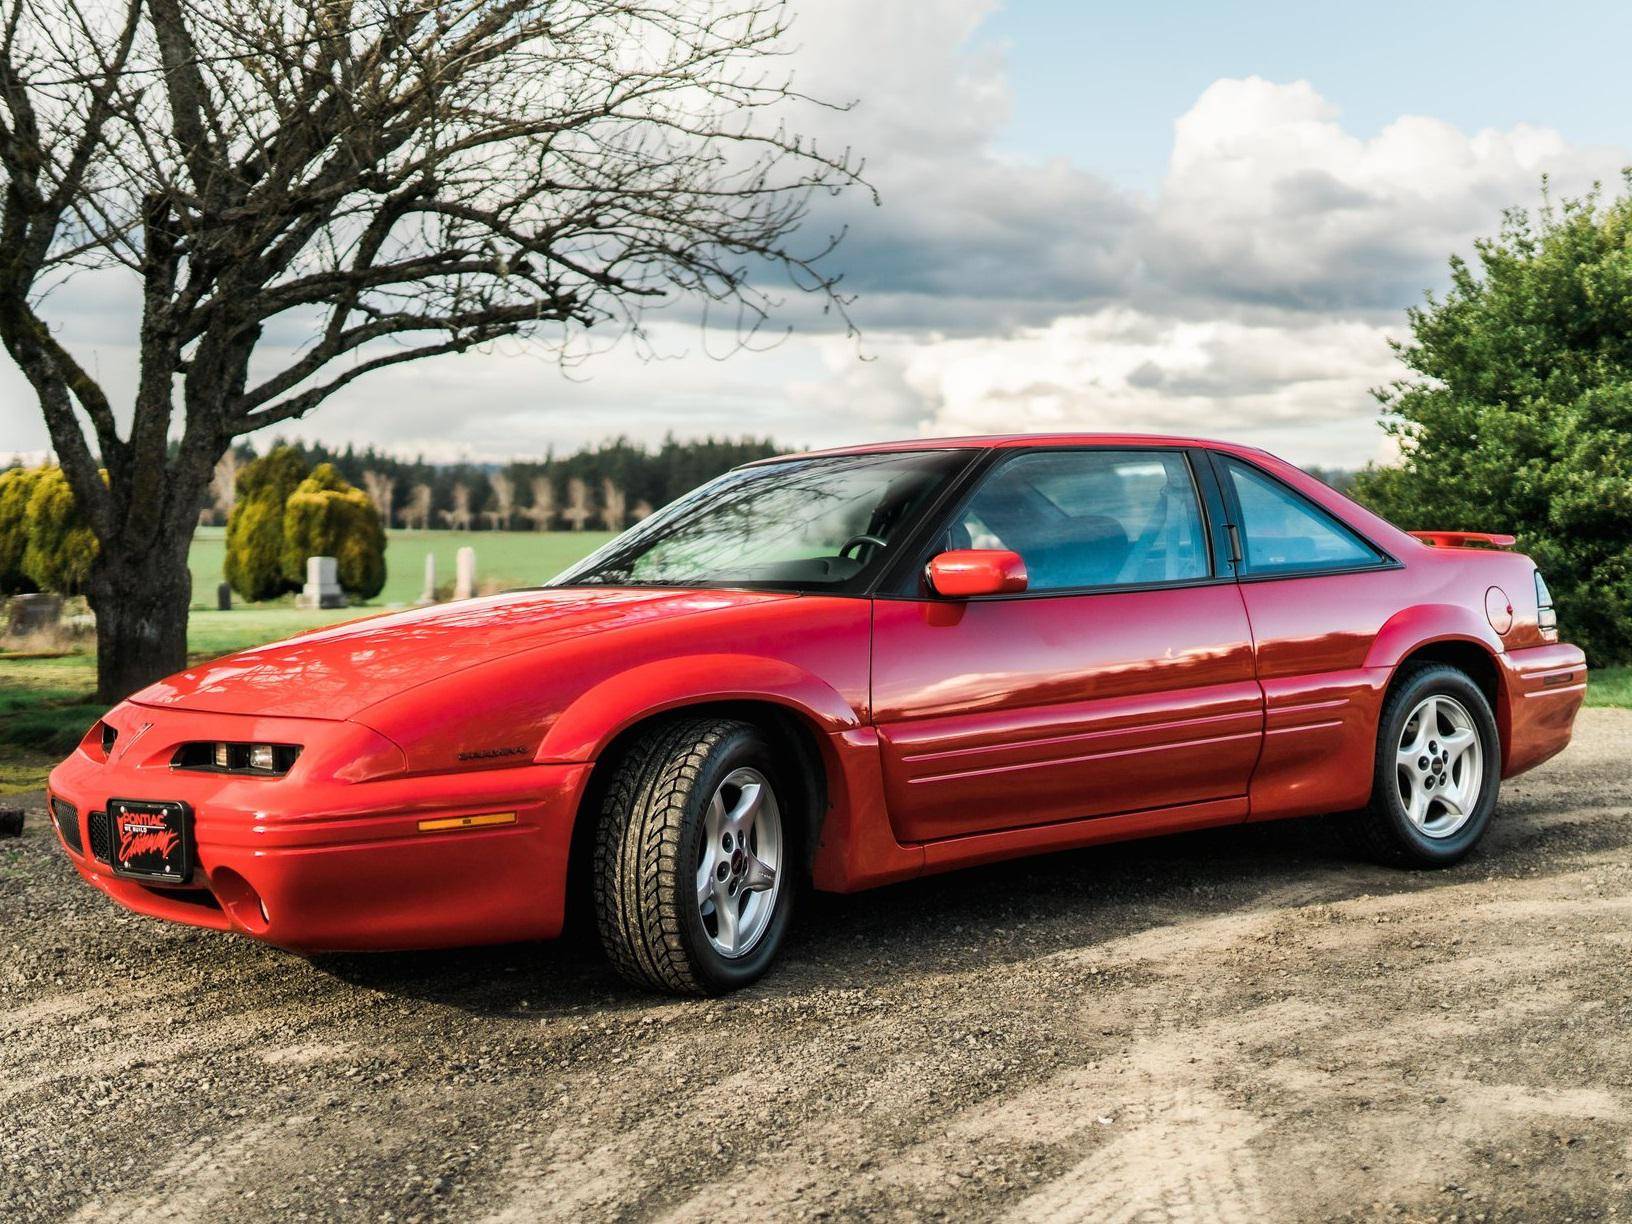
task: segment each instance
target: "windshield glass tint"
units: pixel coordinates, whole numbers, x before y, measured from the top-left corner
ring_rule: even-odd
[[[969,457],[969,452],[921,451],[820,457],[757,465],[732,471],[672,503],[554,579],[549,585],[753,586],[839,592],[861,589],[883,565],[940,487]]]

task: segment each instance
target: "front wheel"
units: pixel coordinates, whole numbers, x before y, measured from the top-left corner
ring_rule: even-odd
[[[1435,868],[1451,865],[1463,859],[1485,833],[1496,803],[1501,775],[1500,742],[1488,699],[1468,675],[1450,666],[1427,663],[1399,677],[1385,701],[1380,720],[1372,797],[1367,809],[1351,817],[1352,828],[1363,848],[1382,861],[1404,866]]]
[[[675,993],[713,994],[745,986],[760,977],[774,960],[787,926],[794,890],[796,837],[779,759],[762,733],[750,724],[724,719],[684,719],[663,726],[635,742],[617,763],[601,807],[594,866],[595,905],[602,944],[618,972],[637,984]]]

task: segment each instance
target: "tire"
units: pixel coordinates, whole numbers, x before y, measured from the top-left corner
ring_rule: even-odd
[[[685,718],[662,724],[633,743],[616,762],[600,807],[593,862],[593,898],[601,944],[619,974],[637,985],[675,994],[710,995],[742,988],[761,977],[775,959],[789,922],[800,866],[789,770],[760,729],[737,720]]]
[[[1385,699],[1379,721],[1372,795],[1366,808],[1345,818],[1346,830],[1357,848],[1384,864],[1415,868],[1444,868],[1459,862],[1476,846],[1489,825],[1500,787],[1501,751],[1495,720],[1485,694],[1465,672],[1447,665],[1426,663],[1412,666],[1397,678]]]

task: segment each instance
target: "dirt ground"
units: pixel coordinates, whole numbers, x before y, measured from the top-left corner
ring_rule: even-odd
[[[1318,822],[1232,829],[1007,865],[806,905],[781,967],[755,989],[725,1000],[682,1003],[618,986],[583,944],[309,962],[236,938],[126,916],[74,877],[37,811],[22,841],[0,842],[0,1219],[532,1219],[803,1217],[1082,1219],[1602,1219],[1632,1213],[1632,711],[1589,710],[1565,756],[1506,787],[1492,833],[1477,856],[1450,872],[1414,875],[1352,862]]]

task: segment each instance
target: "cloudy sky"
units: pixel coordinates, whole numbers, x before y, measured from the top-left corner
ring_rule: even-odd
[[[1608,3],[1556,4],[1544,10],[1498,1],[1313,6],[1303,2],[1114,4],[1061,0],[796,0],[796,80],[812,95],[857,101],[852,111],[802,115],[804,128],[863,153],[880,206],[857,197],[826,207],[816,223],[850,227],[833,265],[854,293],[859,339],[791,302],[792,335],[764,351],[738,352],[678,317],[652,326],[656,361],[614,347],[563,377],[547,355],[521,344],[381,373],[356,383],[300,426],[303,434],[443,458],[503,459],[608,437],[757,433],[802,446],[911,435],[1046,429],[1183,431],[1255,441],[1300,462],[1352,467],[1385,454],[1368,390],[1396,374],[1386,339],[1401,332],[1405,308],[1444,281],[1446,257],[1496,227],[1504,206],[1536,203],[1543,173],[1566,195],[1602,179],[1613,187],[1632,154],[1623,48],[1632,44],[1632,6]],[[131,387],[134,301],[107,283],[57,296],[53,320],[118,395]],[[22,380],[0,355],[0,452],[43,449],[46,435]]]

